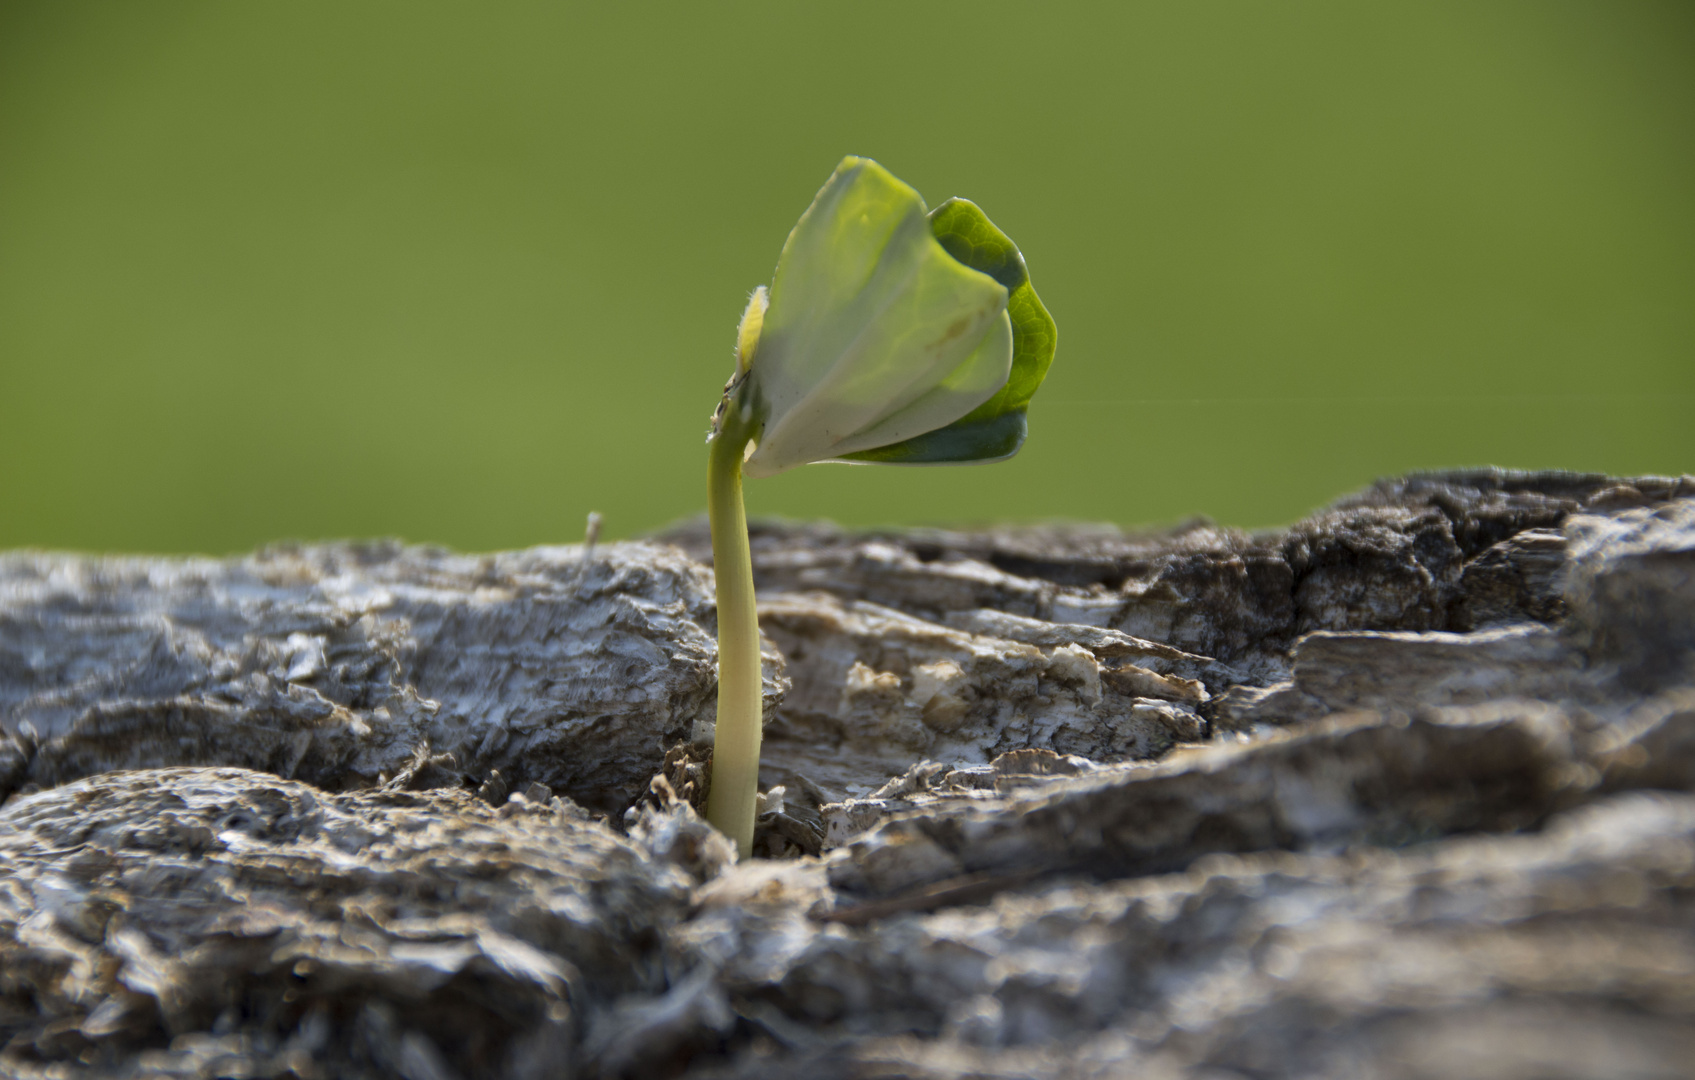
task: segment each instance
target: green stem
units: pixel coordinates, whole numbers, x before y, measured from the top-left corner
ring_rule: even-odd
[[[709,822],[735,841],[742,859],[751,855],[758,780],[762,717],[760,643],[751,562],[741,486],[742,457],[751,434],[733,398],[717,437],[711,443],[708,480],[710,525],[716,582],[719,644],[719,673],[716,731],[707,813]]]

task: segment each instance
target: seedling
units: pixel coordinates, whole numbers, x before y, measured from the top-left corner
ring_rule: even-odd
[[[726,386],[709,434],[709,512],[716,578],[719,632],[719,693],[708,819],[749,856],[753,835],[761,736],[761,672],[754,586],[741,487],[742,475],[765,478],[806,463],[823,461],[916,465],[984,463],[1007,459],[1019,450],[1027,434],[1026,408],[1052,363],[1056,326],[1035,294],[1019,249],[970,201],[952,198],[928,213],[919,194],[870,159],[846,157],[786,239],[770,288],[755,289],[738,330],[736,372]]]

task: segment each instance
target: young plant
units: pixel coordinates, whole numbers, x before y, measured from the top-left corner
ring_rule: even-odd
[[[1034,292],[1021,252],[972,202],[952,198],[928,213],[919,194],[870,159],[846,157],[786,239],[770,288],[755,289],[738,330],[737,370],[726,386],[709,434],[709,512],[717,587],[719,634],[719,698],[707,818],[749,856],[753,834],[761,735],[761,671],[753,579],[740,478],[772,476],[799,465],[824,461],[918,465],[994,462],[1013,456],[1026,438],[1026,407],[1046,374],[1056,346],[1056,326]]]

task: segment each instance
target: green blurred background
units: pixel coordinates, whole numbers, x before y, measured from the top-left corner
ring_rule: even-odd
[[[749,511],[871,524],[1077,519],[1153,524],[1200,514],[1247,527],[1283,522],[1383,474],[1473,464],[1678,474],[1695,465],[1695,3],[926,3],[626,5],[402,2],[0,2],[0,546],[226,552],[281,538],[391,535],[478,550],[580,539],[586,511],[602,511],[609,536],[629,536],[703,510],[706,420],[732,364],[732,333],[747,291],[768,279],[785,234],[843,153],[873,155],[929,198],[972,197],[1020,244],[1060,329],[1060,352],[1014,462],[970,469],[809,468],[748,486]]]

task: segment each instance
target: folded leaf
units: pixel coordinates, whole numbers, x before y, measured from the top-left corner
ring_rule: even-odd
[[[840,455],[842,460],[886,464],[955,464],[988,462],[1012,457],[1022,445],[1027,431],[1026,410],[1051,365],[1057,343],[1057,327],[1032,287],[1024,259],[1015,244],[971,201],[954,197],[940,205],[929,215],[930,228],[941,246],[958,261],[993,278],[1009,291],[1007,312],[1013,344],[1011,369],[1005,384],[991,398],[947,426],[896,442]]]
[[[952,255],[938,236],[917,192],[868,159],[845,158],[790,234],[781,254],[756,342],[742,345],[752,360],[738,399],[760,431],[755,449],[743,466],[747,476],[768,476],[808,462],[840,458],[908,440],[953,423],[1003,392],[1013,363],[1017,327],[1006,315],[1009,291],[997,278]]]

